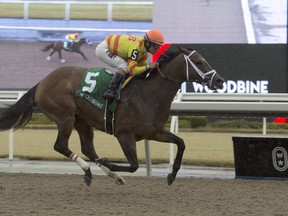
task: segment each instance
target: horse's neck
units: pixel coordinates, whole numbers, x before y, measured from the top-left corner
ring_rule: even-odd
[[[170,110],[170,106],[183,81],[183,75],[185,67],[184,59],[181,59],[181,57],[177,57],[169,63],[166,67],[161,69],[161,73],[156,69],[152,71],[149,77],[143,80],[138,80],[132,83],[131,86],[127,87],[128,89],[124,91],[122,96],[126,95],[125,96],[125,100],[129,103],[136,103],[141,104],[152,108],[157,106],[159,109],[164,111]]]
[[[181,83],[180,79],[175,78],[175,80],[171,80],[162,76],[163,75],[158,74],[158,76],[153,80],[154,82],[155,90],[154,94],[158,96],[155,97],[158,97],[158,100],[163,101],[163,104],[169,104],[169,107],[175,96],[181,86],[182,82]],[[154,71],[157,72],[159,71]]]
[[[141,96],[143,100],[145,103],[149,103],[153,108],[157,103],[157,106],[162,107],[168,107],[170,110],[170,105],[179,89],[180,88],[182,83],[180,75],[175,77],[175,74],[173,77],[173,71],[171,72],[167,70],[175,70],[180,72],[182,70],[181,67],[177,68],[178,67],[170,67],[168,64],[165,70],[161,71],[165,76],[173,78],[173,80],[168,79],[162,76],[159,71],[155,70],[151,73],[158,73],[156,74],[152,74],[150,78],[149,77],[145,80],[138,82],[144,82],[139,85],[138,83],[138,87],[134,86],[134,88],[139,88],[138,92],[142,92]]]
[[[80,46],[83,45],[85,42],[85,40],[81,39],[76,43]]]

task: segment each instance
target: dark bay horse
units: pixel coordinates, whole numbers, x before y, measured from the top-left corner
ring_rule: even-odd
[[[159,67],[150,72],[145,78],[133,78],[121,92],[121,97],[115,115],[115,126],[114,135],[118,140],[127,160],[130,165],[125,165],[113,163],[104,158],[99,158],[94,148],[93,140],[94,138],[93,127],[101,131],[105,131],[104,118],[104,111],[96,108],[84,99],[75,96],[75,93],[78,89],[84,73],[86,69],[69,66],[60,67],[51,73],[32,88],[16,103],[6,110],[0,113],[0,130],[7,130],[11,128],[17,129],[22,127],[29,122],[35,106],[58,125],[58,135],[54,147],[56,151],[73,160],[85,171],[84,178],[86,184],[90,185],[92,178],[89,164],[73,152],[68,147],[68,140],[74,127],[79,134],[81,145],[81,150],[90,160],[98,165],[109,175],[118,180],[116,182],[123,184],[125,180],[114,171],[135,172],[139,167],[136,148],[136,142],[144,139],[176,144],[178,149],[172,171],[167,177],[168,185],[171,185],[175,179],[182,162],[182,158],[185,148],[184,141],[179,137],[168,131],[164,127],[166,122],[170,114],[170,106],[182,83],[186,81],[201,81],[211,89],[215,89],[222,88],[224,80],[220,76],[207,62],[198,52],[179,48],[172,44],[167,51],[159,58]]]
[[[64,50],[68,52],[74,52],[79,54],[85,59],[83,60],[88,60],[88,59],[85,55],[80,49],[83,44],[87,44],[91,46],[92,44],[92,43],[89,39],[83,38],[81,38],[78,42],[74,42],[70,50],[64,49],[63,44],[65,43],[62,41],[57,41],[48,45],[42,49],[40,49],[44,52],[46,52],[51,49],[53,49],[52,50],[49,55],[46,59],[49,61],[51,60],[51,56],[56,52],[58,53],[58,56],[61,62],[65,64],[66,60],[62,58],[62,50]]]

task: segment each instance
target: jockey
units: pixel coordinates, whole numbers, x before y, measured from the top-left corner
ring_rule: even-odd
[[[65,37],[65,43],[66,41],[65,46],[66,44],[65,48],[70,49],[72,46],[73,42],[77,42],[79,41],[78,39],[79,35],[78,33],[75,33],[71,34],[67,34]]]
[[[148,52],[152,54],[156,53],[161,46],[164,42],[164,38],[161,32],[157,30],[153,29],[147,32],[144,37],[128,35],[110,35],[102,42],[97,46],[95,52],[96,56],[102,61],[110,66],[119,69],[114,74],[111,81],[103,95],[104,98],[115,99],[116,95],[116,89],[121,82],[128,73],[131,76],[137,75],[142,73],[148,70],[156,67],[157,63],[147,63],[148,56]]]

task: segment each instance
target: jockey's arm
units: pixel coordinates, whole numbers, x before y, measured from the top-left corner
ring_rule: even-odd
[[[79,41],[78,38],[74,38],[73,41],[74,42],[78,42]]]
[[[148,70],[149,68],[150,70],[150,66],[147,64],[147,60],[148,56],[147,54],[142,57],[142,58],[137,61],[130,58],[128,60],[128,71],[131,76],[134,76],[142,73]]]

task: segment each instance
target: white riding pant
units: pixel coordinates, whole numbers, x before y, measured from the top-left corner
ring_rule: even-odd
[[[96,57],[98,58],[102,61],[110,66],[115,68],[118,69],[123,69],[127,74],[128,72],[128,63],[125,59],[110,52],[109,49],[108,44],[106,40],[104,40],[104,41],[97,45],[96,49],[95,50]]]

